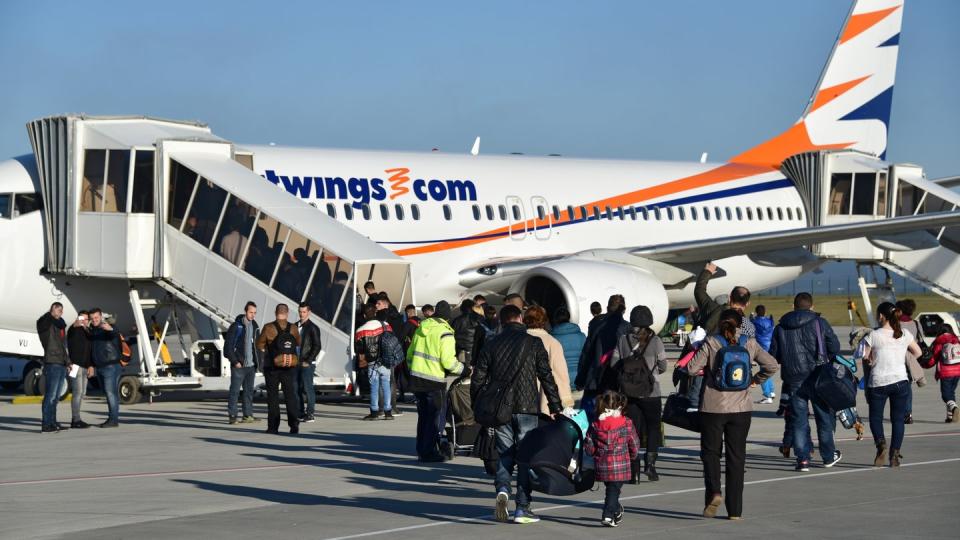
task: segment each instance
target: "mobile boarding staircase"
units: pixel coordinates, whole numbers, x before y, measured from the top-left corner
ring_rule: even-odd
[[[960,184],[960,177],[935,181],[927,180],[920,166],[909,164],[893,164],[867,154],[842,150],[812,152],[795,155],[784,161],[781,169],[799,188],[812,226],[829,225],[918,215],[928,213],[957,211],[960,200],[960,194],[950,188]],[[865,308],[870,317],[871,324],[875,324],[868,290],[876,289],[889,298],[895,295],[889,280],[874,279],[873,283],[868,282],[864,275],[877,276],[876,267],[910,278],[951,301],[960,303],[960,227],[941,227],[934,229],[854,239],[811,246],[813,254],[823,259],[852,260],[874,272],[861,272],[859,283]]]
[[[372,279],[402,305],[415,301],[409,263],[302,201],[286,194],[254,172],[255,156],[212,134],[204,124],[139,117],[96,117],[69,115],[37,119],[27,125],[37,163],[45,214],[45,271],[53,275],[99,277],[125,284],[136,327],[139,361],[131,362],[120,385],[124,401],[137,401],[142,390],[156,396],[160,389],[187,388],[218,391],[229,387],[231,365],[222,358],[223,334],[249,300],[257,303],[259,325],[273,319],[274,306],[283,302],[290,306],[290,319],[295,321],[297,304],[307,302],[320,329],[324,353],[317,366],[315,383],[320,387],[351,388],[353,369],[353,331],[357,308],[357,284]],[[185,311],[206,322],[194,325],[177,358],[171,358],[170,321],[174,322],[181,344],[184,338],[178,314]],[[147,324],[165,312],[166,323]]]

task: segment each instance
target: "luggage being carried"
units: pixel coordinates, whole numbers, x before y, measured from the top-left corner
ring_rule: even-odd
[[[823,404],[835,412],[856,406],[856,397],[858,382],[848,366],[850,361],[840,356],[834,359],[828,359],[819,322],[817,320],[815,327],[818,342],[819,356],[826,361],[818,365],[811,374],[806,383],[812,387],[813,395]]]
[[[673,393],[668,396],[664,404],[662,415],[662,422],[685,430],[699,433],[701,431],[699,411],[694,408],[686,395],[677,393]]]
[[[527,433],[517,449],[516,461],[530,467],[531,488],[536,491],[555,496],[565,496],[580,493],[592,489],[595,482],[595,470],[593,458],[585,454],[583,448],[584,433],[579,424],[586,423],[586,412],[580,409],[576,414],[584,416],[580,422],[563,415],[558,415],[555,421],[550,422]]]

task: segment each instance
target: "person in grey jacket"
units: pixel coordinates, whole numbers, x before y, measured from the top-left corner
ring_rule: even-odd
[[[56,417],[56,411],[59,398],[59,391],[64,381],[71,364],[66,345],[66,325],[62,318],[63,306],[60,302],[54,302],[51,306],[49,311],[38,319],[36,325],[39,338],[44,351],[43,362],[44,390],[42,409],[42,420],[41,433],[57,432],[68,428],[58,423]]]
[[[631,331],[620,337],[610,362],[610,368],[619,373],[635,373],[644,374],[649,377],[649,381],[643,381],[639,384],[621,384],[619,391],[627,397],[627,404],[624,413],[634,424],[638,432],[645,434],[646,447],[645,460],[643,471],[649,480],[658,481],[659,477],[655,467],[661,440],[661,390],[656,376],[665,372],[667,367],[665,347],[662,341],[651,328],[653,317],[649,308],[645,306],[635,306],[630,314]],[[638,459],[631,462],[631,485],[639,482],[640,465]],[[636,369],[632,364],[641,360],[646,365]]]
[[[255,346],[256,341],[259,337],[259,326],[255,319],[257,312],[257,306],[253,301],[248,301],[245,306],[243,314],[238,315],[225,336],[224,356],[230,361],[231,369],[231,377],[228,402],[228,424],[247,423],[254,423],[258,420],[253,414],[253,396],[255,392],[255,380],[257,371],[261,368],[261,362],[260,353]],[[241,391],[243,392],[242,416],[238,421],[237,406]]]

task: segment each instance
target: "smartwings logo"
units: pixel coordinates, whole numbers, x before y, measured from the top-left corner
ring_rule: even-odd
[[[443,179],[411,179],[409,168],[394,168],[383,171],[388,175],[386,179],[378,178],[303,176],[291,176],[279,175],[273,170],[265,170],[265,179],[276,185],[280,185],[291,194],[302,199],[321,199],[352,200],[352,206],[358,209],[372,201],[393,200],[411,193],[418,201],[477,201],[476,186],[472,180]]]

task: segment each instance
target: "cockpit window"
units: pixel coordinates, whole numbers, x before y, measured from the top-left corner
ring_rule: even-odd
[[[11,217],[11,204],[12,196],[9,194],[0,194],[0,218],[6,219]]]
[[[40,195],[36,193],[20,193],[14,195],[14,203],[13,216],[14,218],[31,213],[40,209],[42,204]],[[1,198],[0,200],[0,206],[4,206]]]

